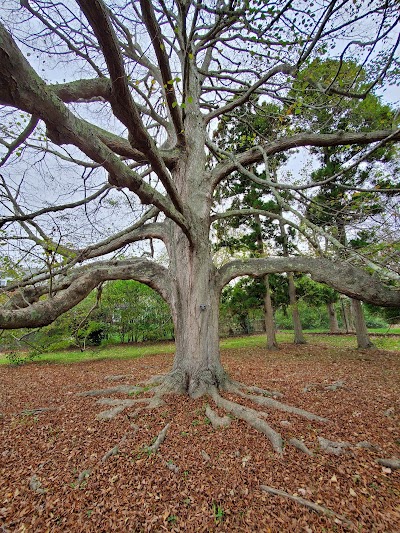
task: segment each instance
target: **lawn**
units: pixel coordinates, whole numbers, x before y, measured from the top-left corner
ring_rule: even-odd
[[[41,354],[34,357],[35,362],[52,363],[72,363],[103,359],[132,359],[162,353],[173,353],[175,349],[174,342],[159,342],[155,343],[119,344],[100,347],[90,347],[83,352],[76,350],[66,350]],[[305,336],[308,344],[322,344],[327,346],[355,348],[356,344],[355,335],[329,335],[322,332],[306,331]],[[265,335],[251,335],[221,339],[221,349],[260,348],[265,347]],[[400,329],[391,330],[389,335],[387,328],[371,332],[371,338],[377,348],[385,350],[400,350]],[[293,333],[289,331],[282,331],[277,334],[278,343],[286,344],[293,342]],[[0,353],[0,364],[9,364],[10,358],[4,353]],[[29,360],[29,354],[25,353],[16,354],[16,359]]]

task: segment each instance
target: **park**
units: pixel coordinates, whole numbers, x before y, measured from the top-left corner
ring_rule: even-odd
[[[65,0],[55,3],[38,0],[13,0],[0,8],[0,344],[2,455],[2,530],[7,531],[210,531],[333,531],[337,530],[394,531],[399,530],[398,335],[400,300],[399,124],[399,18],[397,1],[332,0],[275,2],[268,0]]]

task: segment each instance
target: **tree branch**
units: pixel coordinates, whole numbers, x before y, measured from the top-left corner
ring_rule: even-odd
[[[177,104],[177,96],[174,88],[174,84],[169,62],[168,56],[166,52],[160,27],[155,16],[152,4],[149,0],[140,0],[143,20],[148,30],[157,59],[162,78],[163,85],[165,90],[165,97],[175,130],[178,141],[181,145],[184,141],[183,129],[184,129],[180,107]]]
[[[220,288],[236,277],[248,275],[248,276],[259,277],[273,273],[295,272],[302,273],[309,273],[314,280],[329,285],[339,292],[352,298],[361,300],[381,306],[400,306],[400,289],[391,289],[382,283],[379,279],[368,274],[364,271],[353,266],[348,263],[336,262],[327,259],[306,257],[272,257],[267,258],[236,260],[229,263],[220,268]]]
[[[111,105],[115,115],[128,129],[130,139],[133,145],[146,155],[154,171],[160,179],[176,209],[182,214],[183,208],[178,193],[170,177],[168,170],[159,154],[156,146],[143,124],[139,112],[130,92],[126,73],[124,68],[122,56],[118,41],[109,18],[107,9],[102,0],[77,0],[94,32],[103,52],[111,78]]]
[[[139,259],[132,259],[127,262],[107,262],[91,265],[75,276],[67,287],[57,292],[53,297],[38,301],[21,309],[9,310],[4,308],[0,310],[0,329],[13,329],[25,327],[39,327],[50,324],[59,316],[78,304],[96,287],[101,283],[108,280],[127,279],[132,279],[148,285],[158,292],[168,301],[169,297],[169,290],[168,271],[162,266],[147,260]]]
[[[295,148],[310,146],[320,147],[329,146],[351,145],[352,144],[364,145],[383,140],[389,138],[390,141],[400,141],[400,130],[379,130],[377,131],[356,133],[339,131],[340,132],[329,134],[324,134],[302,133],[278,139],[262,146],[265,155],[270,156]],[[237,169],[238,165],[246,166],[263,161],[264,156],[258,147],[254,147],[237,156],[234,161],[222,162],[216,166],[212,172],[214,185],[215,186],[222,180],[228,176]],[[279,183],[274,185],[279,188]]]
[[[91,128],[88,123],[77,118],[51,90],[36,73],[19,50],[11,37],[0,23],[0,103],[21,109],[39,117],[47,124],[49,136],[57,144],[70,143],[76,146],[89,157],[105,168],[110,174],[109,181],[111,185],[127,188],[136,193],[143,203],[155,205],[182,228],[185,234],[190,238],[190,233],[185,219],[181,213],[177,211],[172,201],[144,182],[140,175],[130,170],[98,137],[96,128]]]
[[[208,123],[213,119],[221,115],[229,112],[246,102],[247,102],[254,92],[271,78],[278,74],[295,74],[295,69],[291,66],[287,64],[280,64],[271,69],[262,77],[247,90],[243,95],[236,99],[234,99],[229,103],[206,115],[205,120]]]

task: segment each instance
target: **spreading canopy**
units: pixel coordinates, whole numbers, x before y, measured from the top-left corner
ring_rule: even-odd
[[[25,0],[2,7],[0,28],[1,180],[2,276],[9,281],[0,320],[1,328],[45,325],[80,301],[97,285],[109,279],[135,279],[154,287],[178,312],[177,298],[185,292],[178,269],[188,269],[193,252],[209,261],[211,240],[218,237],[211,224],[221,218],[258,215],[279,222],[277,213],[253,209],[226,212],[214,192],[238,174],[262,186],[280,205],[280,222],[296,229],[304,242],[300,248],[308,257],[237,259],[220,268],[210,267],[208,278],[217,292],[234,277],[247,274],[260,276],[272,272],[307,272],[341,292],[381,305],[400,305],[400,293],[379,280],[381,273],[396,284],[397,272],[379,263],[379,257],[365,261],[359,253],[347,254],[344,265],[311,255],[324,251],[317,244],[323,237],[339,248],[342,244],[311,222],[299,208],[296,199],[321,185],[300,169],[304,156],[292,157],[301,148],[355,145],[352,157],[331,180],[339,179],[349,165],[361,165],[370,151],[400,139],[397,120],[390,114],[379,126],[365,124],[361,131],[338,130],[339,114],[346,115],[346,102],[363,99],[378,88],[396,83],[399,17],[397,2],[329,1],[232,1],[142,0],[135,2],[92,0],[53,3]],[[245,149],[231,149],[213,134],[221,121],[240,115],[245,123],[248,110],[273,109],[274,128],[247,137]],[[269,175],[270,158],[285,153],[296,167],[292,180]],[[297,118],[328,102],[331,111],[322,130]],[[322,79],[306,74],[314,61],[334,58],[336,67]],[[378,188],[372,180],[363,185],[381,193],[397,194],[399,189],[391,182]],[[356,57],[358,66],[349,78],[346,62]],[[373,277],[359,268],[375,272]],[[313,254],[305,245],[312,242]]]

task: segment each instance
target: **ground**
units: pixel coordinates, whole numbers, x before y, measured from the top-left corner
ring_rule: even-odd
[[[359,351],[346,348],[310,345],[296,347],[286,344],[280,352],[267,353],[260,347],[223,351],[223,363],[233,378],[247,384],[281,391],[285,402],[329,418],[328,422],[311,422],[296,415],[272,410],[266,420],[281,433],[286,443],[293,437],[302,440],[313,453],[311,457],[292,446],[286,446],[283,455],[273,452],[270,441],[243,421],[234,418],[228,428],[215,429],[205,415],[206,398],[195,400],[175,395],[166,398],[165,405],[152,410],[127,409],[111,420],[95,420],[103,408],[94,397],[77,396],[80,392],[123,384],[138,384],[171,368],[172,354],[163,354],[131,360],[103,360],[72,364],[31,364],[20,367],[0,366],[1,397],[0,528],[1,532],[182,531],[261,532],[304,531],[400,531],[400,471],[377,464],[377,459],[400,457],[399,417],[400,413],[400,352]],[[263,491],[261,485],[282,490],[323,506],[347,520],[311,511],[300,502]],[[322,449],[318,437],[350,443],[342,455],[335,455]],[[169,421],[165,440],[155,454],[148,448]],[[136,395],[114,394],[115,398],[132,398]],[[109,376],[125,376],[113,381]]]

